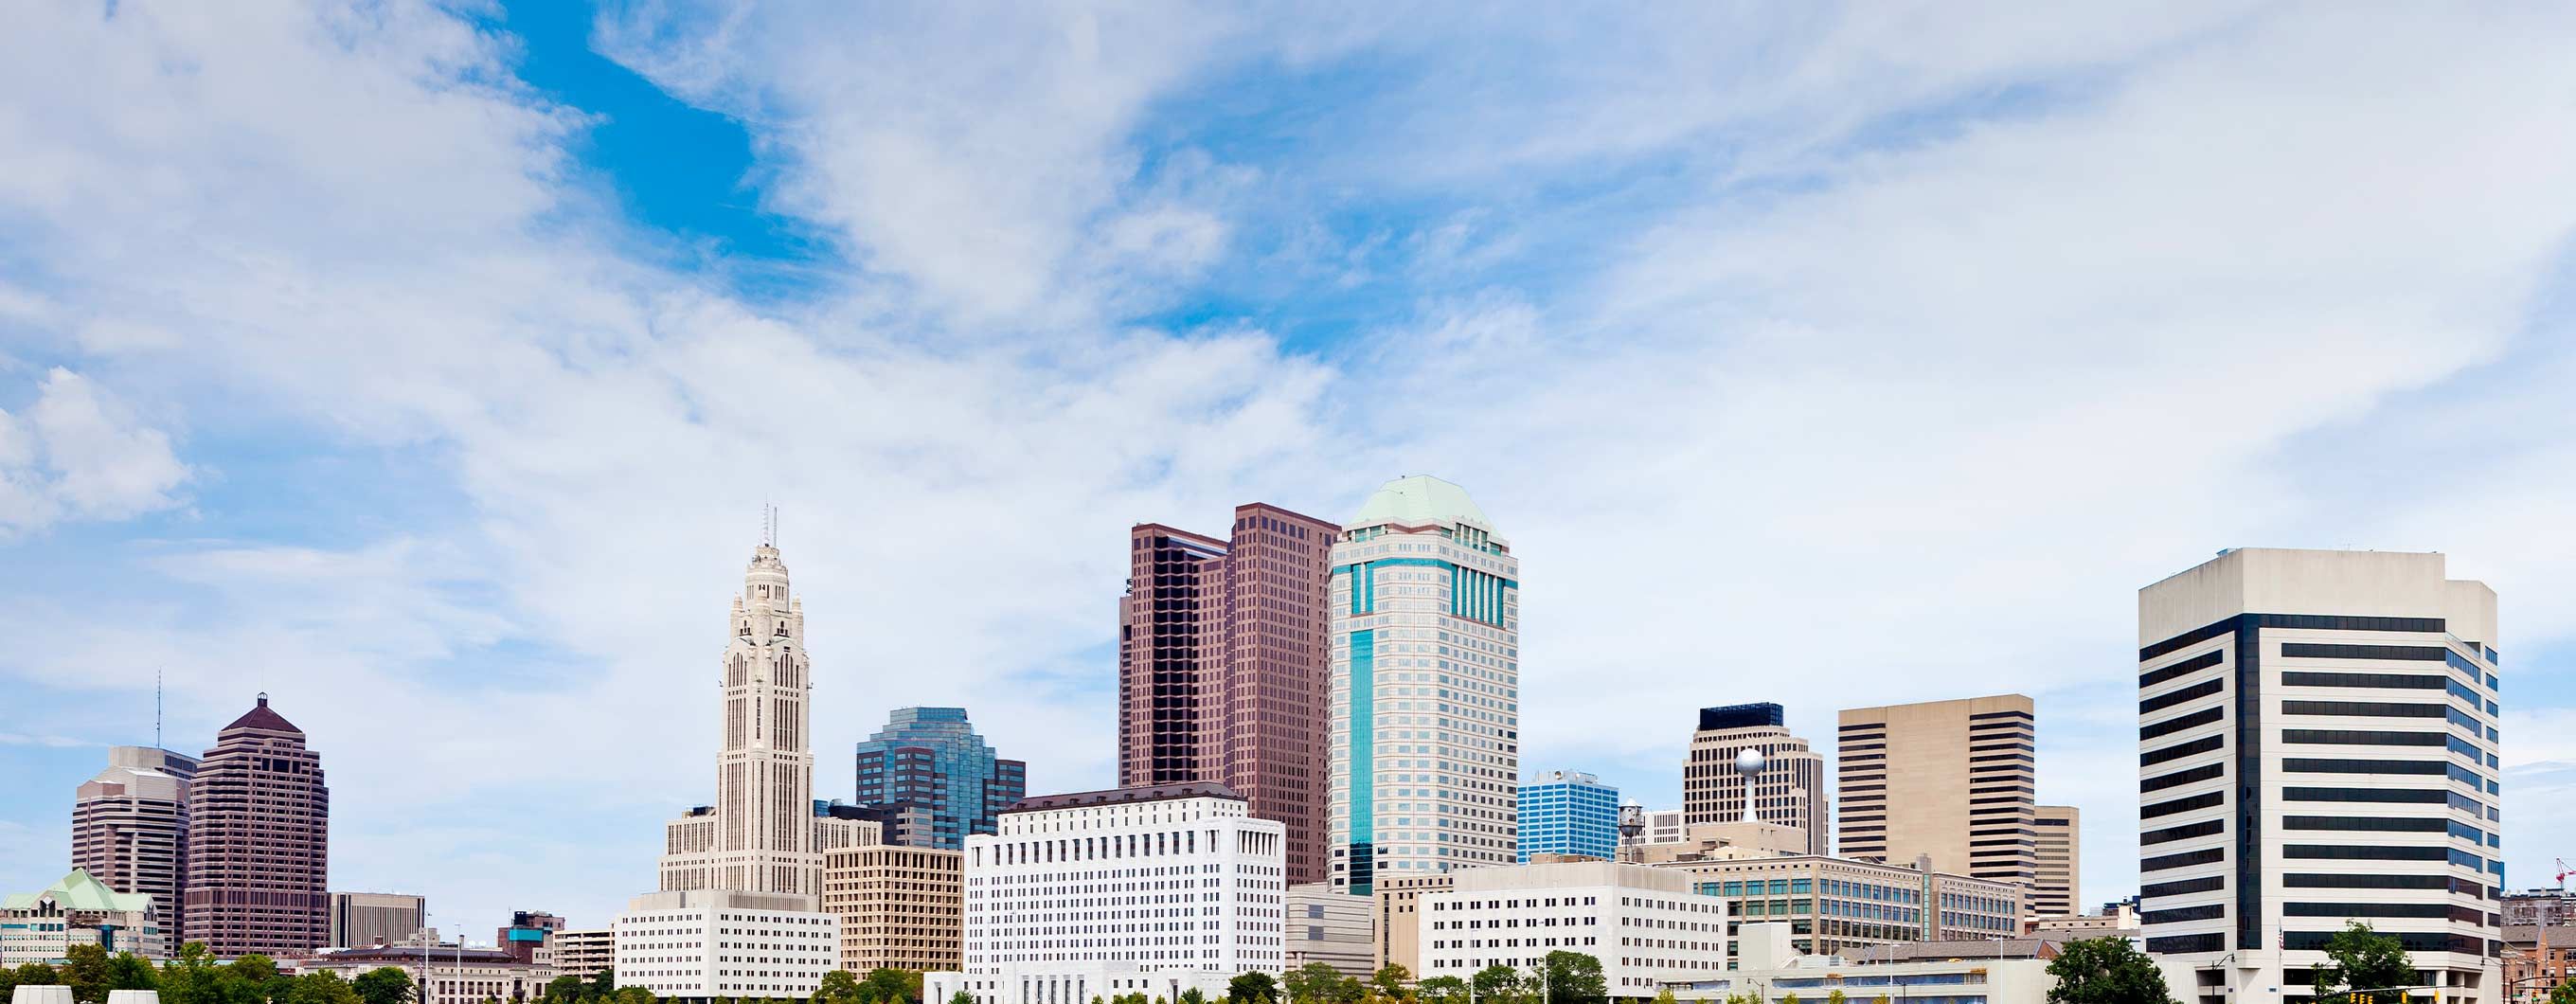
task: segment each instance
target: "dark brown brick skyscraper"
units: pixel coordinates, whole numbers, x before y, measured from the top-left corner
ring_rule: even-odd
[[[1288,883],[1325,881],[1323,845],[1328,793],[1326,598],[1336,525],[1267,504],[1238,506],[1230,540],[1219,540],[1155,523],[1131,529],[1131,575],[1120,611],[1120,784],[1125,787],[1217,781],[1246,796],[1255,816],[1286,825]]]
[[[263,693],[254,708],[224,728],[201,760],[190,791],[188,876],[184,894],[184,927],[188,940],[204,942],[217,957],[308,951],[327,941],[328,792],[318,754],[306,748],[304,733],[270,708]]]

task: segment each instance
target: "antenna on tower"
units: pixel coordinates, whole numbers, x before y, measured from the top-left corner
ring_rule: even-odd
[[[155,749],[163,748],[163,671],[156,666],[155,711]]]
[[[774,505],[764,502],[763,514],[762,543],[763,547],[775,547],[776,541],[776,509]]]

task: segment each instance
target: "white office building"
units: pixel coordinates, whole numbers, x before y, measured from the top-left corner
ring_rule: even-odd
[[[1741,966],[1733,971],[1666,984],[1678,1000],[1699,1002],[1750,1001],[1760,1004],[1828,1001],[1838,992],[1849,1002],[1887,1001],[1914,1004],[2045,1004],[2059,981],[2048,972],[2050,961],[2040,939],[2007,939],[1984,942],[1920,942],[1867,949],[1856,956],[1799,954],[1792,946],[1791,923],[1773,921],[1741,924]]]
[[[690,890],[653,893],[634,898],[615,922],[614,974],[620,986],[642,986],[660,997],[690,1000],[754,997],[803,998],[813,995],[823,976],[837,967],[840,940],[838,918],[816,910],[813,898],[795,894]]]
[[[1527,970],[1540,965],[1550,951],[1577,951],[1598,958],[1611,997],[1648,997],[1663,983],[1705,978],[1727,970],[1727,916],[1721,899],[1694,894],[1691,875],[1674,869],[1603,861],[1579,861],[1458,870],[1451,890],[1423,894],[1419,910],[1421,978],[1448,976],[1466,979],[1492,964]]]
[[[1329,881],[1337,889],[1368,896],[1380,879],[1514,863],[1517,849],[1519,760],[1517,630],[1519,564],[1492,524],[1459,486],[1436,478],[1413,476],[1390,481],[1370,497],[1333,546],[1329,607],[1330,710]]]
[[[1245,971],[1281,971],[1286,839],[1282,823],[1250,817],[1246,800],[1220,784],[1192,783],[1027,798],[997,817],[997,834],[968,836],[965,848],[964,972],[929,974],[931,1000],[965,989],[986,1004],[1046,1004],[1144,990],[1150,995],[1195,987],[1221,997],[1226,980]]]
[[[2447,579],[2443,554],[2239,549],[2139,591],[2140,920],[2146,944],[2184,1004],[2304,999],[2325,942],[2351,918],[2400,939],[2443,1000],[2499,1001],[2501,937],[2493,891],[2502,881],[2496,593],[2479,582]]]

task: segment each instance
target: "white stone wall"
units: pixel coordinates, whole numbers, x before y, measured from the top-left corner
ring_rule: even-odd
[[[1151,969],[1204,969],[1228,972],[1280,969],[1285,864],[1283,824],[1249,817],[1241,799],[1190,797],[1007,813],[999,818],[997,835],[971,835],[966,840],[965,970],[970,973],[1058,968],[1059,964],[1119,962]]]

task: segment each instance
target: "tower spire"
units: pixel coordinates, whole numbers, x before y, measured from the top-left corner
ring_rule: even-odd
[[[772,504],[764,502],[763,511],[761,546],[774,548],[776,544],[777,518],[777,508]]]

